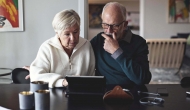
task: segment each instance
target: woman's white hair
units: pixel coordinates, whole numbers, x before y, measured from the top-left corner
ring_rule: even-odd
[[[76,24],[77,22],[77,24],[80,28],[80,19],[79,15],[73,10],[71,9],[69,10],[64,10],[56,14],[52,22],[52,27],[53,25],[54,31],[58,34],[59,34],[64,30],[67,28],[68,28]]]
[[[111,2],[107,3],[103,8],[102,13],[103,16],[105,10],[107,6],[111,5],[115,5],[115,6],[119,7],[122,14],[123,20],[126,20],[126,14],[127,10],[126,10],[125,6],[117,2]]]

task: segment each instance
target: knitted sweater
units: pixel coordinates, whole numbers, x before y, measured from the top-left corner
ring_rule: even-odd
[[[39,49],[36,59],[33,61],[30,67],[30,71],[31,81],[42,81],[49,82],[49,86],[50,88],[57,87],[62,87],[62,83],[66,75],[84,75],[82,76],[90,75],[94,75],[95,73],[95,62],[94,53],[92,48],[90,42],[83,38],[79,37],[79,42],[74,49],[72,54],[70,58],[64,50],[57,36],[55,36],[48,40],[43,43]]]

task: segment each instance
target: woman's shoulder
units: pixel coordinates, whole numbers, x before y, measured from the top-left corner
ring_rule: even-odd
[[[85,47],[90,47],[91,45],[89,41],[90,40],[84,39],[86,38],[79,37],[79,42],[76,47],[76,48]]]
[[[52,37],[46,40],[41,44],[40,48],[46,48],[51,47],[51,43],[55,42],[56,38],[55,36],[53,37]]]
[[[89,44],[89,41],[87,39],[80,37],[79,38],[79,43],[77,43],[81,45],[82,43],[82,45],[85,44]]]

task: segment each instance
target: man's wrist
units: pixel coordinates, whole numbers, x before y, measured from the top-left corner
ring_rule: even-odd
[[[118,48],[111,56],[115,59],[123,53],[123,50],[120,48]]]

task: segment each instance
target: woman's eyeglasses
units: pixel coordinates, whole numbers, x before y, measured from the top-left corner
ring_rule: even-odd
[[[102,23],[102,28],[104,29],[108,29],[109,27],[113,29],[114,30],[115,30],[119,29],[120,25],[124,22],[126,21],[122,21],[121,23],[117,24],[110,24]]]

